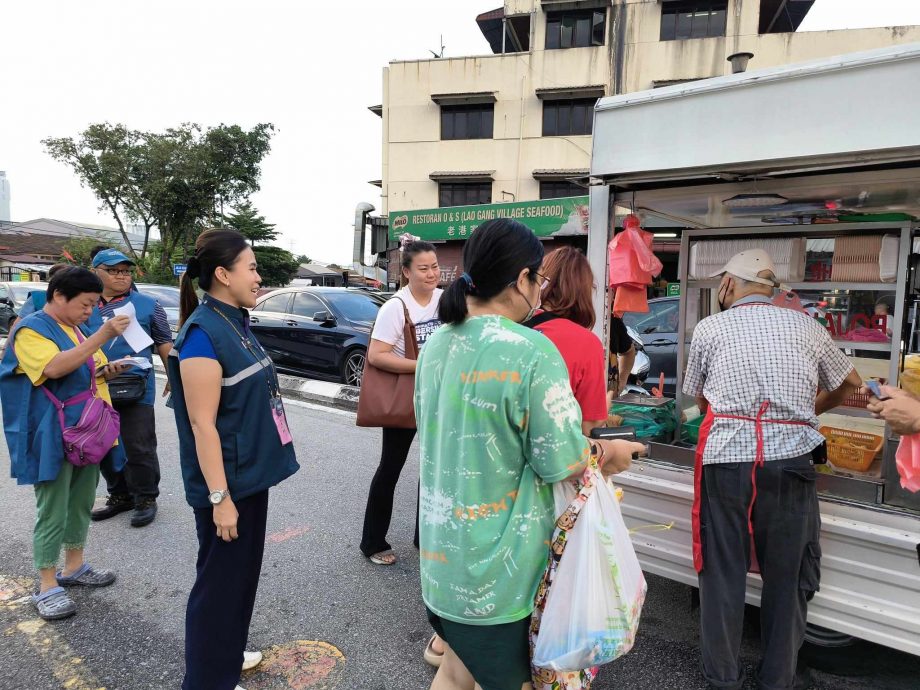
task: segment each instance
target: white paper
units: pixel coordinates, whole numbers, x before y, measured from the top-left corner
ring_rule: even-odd
[[[145,371],[152,368],[152,362],[146,359],[139,357],[126,357],[108,362],[108,364],[122,364],[135,367]],[[100,365],[96,371],[98,377],[106,365]]]
[[[130,301],[128,303],[113,310],[114,316],[128,316],[130,319],[130,324],[122,336],[134,352],[140,352],[153,344],[153,340],[141,326],[137,320],[135,307]]]

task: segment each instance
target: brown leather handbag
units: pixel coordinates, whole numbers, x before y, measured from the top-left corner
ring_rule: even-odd
[[[414,409],[414,391],[415,377],[414,373],[399,374],[383,370],[372,365],[368,356],[365,365],[357,411],[357,426],[411,429],[416,429],[416,421]],[[406,358],[414,360],[418,359],[418,346],[415,325],[411,320],[405,302],[395,297],[403,304],[405,319],[404,331],[405,351]]]

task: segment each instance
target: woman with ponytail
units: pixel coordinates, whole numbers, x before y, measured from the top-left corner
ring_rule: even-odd
[[[276,372],[267,354],[250,332],[248,310],[254,306],[261,282],[254,253],[242,235],[232,230],[211,230],[201,234],[181,282],[180,327],[168,369],[179,436],[181,465],[187,500],[194,511],[199,543],[196,580],[189,597],[186,615],[186,673],[182,690],[243,690],[237,685],[243,668],[250,668],[262,661],[260,652],[244,652],[258,585],[264,547],[269,490],[299,469],[285,415]],[[205,295],[200,304],[194,286],[195,280]]]
[[[442,296],[439,316],[446,325],[432,335],[420,357],[416,382],[416,411],[421,449],[420,532],[422,593],[433,628],[447,643],[443,662],[431,686],[432,690],[473,690],[476,683],[484,690],[531,689],[528,631],[537,586],[545,566],[555,518],[551,483],[582,474],[592,454],[606,474],[626,470],[634,452],[642,452],[643,445],[618,441],[590,441],[582,435],[580,409],[571,391],[567,368],[556,347],[544,335],[523,325],[541,304],[543,248],[536,236],[517,220],[499,219],[481,224],[464,246],[464,273]]]

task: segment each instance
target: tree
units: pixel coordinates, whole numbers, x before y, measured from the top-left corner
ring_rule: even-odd
[[[312,259],[306,255],[303,254],[296,257],[296,261],[300,264],[309,264],[313,263]]]
[[[273,246],[261,246],[253,248],[258,266],[258,271],[262,279],[262,285],[276,287],[283,287],[289,284],[297,274],[299,264],[292,253],[279,247]]]
[[[48,153],[74,170],[83,184],[92,190],[104,208],[112,212],[129,252],[137,258],[137,252],[128,239],[124,220],[133,220],[145,224],[145,239],[141,257],[147,257],[151,228],[158,228],[163,249],[160,255],[160,268],[165,268],[177,249],[187,258],[197,235],[207,226],[219,225],[224,203],[237,204],[259,189],[260,162],[268,152],[274,129],[272,124],[258,124],[249,131],[233,124],[204,129],[196,124],[183,124],[160,133],[129,130],[125,125],[92,124],[75,140],[69,137],[42,140]]]
[[[74,236],[64,244],[61,259],[66,262],[78,266],[87,267],[91,265],[91,260],[90,255],[93,249],[101,245],[108,247],[113,246],[111,239],[107,239],[97,236]]]
[[[223,216],[225,224],[238,231],[248,239],[253,247],[258,242],[270,242],[276,240],[279,233],[274,229],[275,225],[266,222],[264,216],[260,215],[248,200],[237,206],[236,212],[228,216]]]
[[[91,125],[75,140],[69,137],[59,138],[47,138],[41,141],[51,157],[70,166],[78,176],[82,185],[89,188],[100,201],[100,210],[108,210],[114,218],[129,253],[136,257],[136,252],[129,239],[125,227],[125,220],[131,213],[127,207],[127,200],[133,197],[131,190],[133,183],[132,174],[137,164],[140,153],[138,146],[138,134],[119,124],[100,123]]]

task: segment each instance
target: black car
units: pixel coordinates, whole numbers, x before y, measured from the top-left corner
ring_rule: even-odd
[[[679,297],[667,297],[649,300],[649,313],[627,313],[622,317],[626,326],[636,331],[643,343],[644,350],[650,360],[650,369],[646,387],[657,386],[662,372],[665,376],[664,395],[674,396],[676,392],[678,330],[679,320]]]
[[[326,287],[293,287],[276,290],[261,297],[251,313],[251,329],[280,371],[326,380],[340,381],[349,385],[360,386],[372,327],[378,311],[386,299],[383,295],[358,289]]]
[[[163,308],[166,313],[168,323],[174,339],[177,333],[180,301],[180,289],[174,286],[140,283],[135,285],[140,293],[147,295],[156,299]]]
[[[8,333],[10,325],[17,316],[19,311],[32,291],[47,291],[47,283],[37,282],[5,282],[0,284],[0,333]]]

